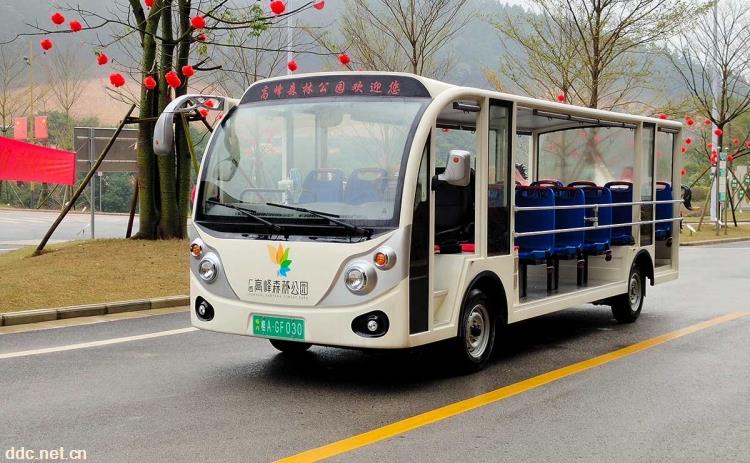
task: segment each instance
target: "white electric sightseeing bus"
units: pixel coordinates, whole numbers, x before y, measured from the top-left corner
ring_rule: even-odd
[[[647,285],[678,278],[681,126],[678,122],[591,109],[444,83],[408,74],[359,72],[314,74],[268,79],[253,84],[239,100],[200,95],[181,97],[170,105],[157,123],[154,145],[158,154],[172,152],[174,115],[209,107],[226,113],[213,132],[200,171],[193,215],[190,282],[193,325],[201,329],[268,338],[279,351],[300,352],[314,345],[377,349],[408,348],[446,340],[458,363],[469,370],[484,367],[492,352],[498,327],[586,303],[609,304],[617,321],[634,322],[641,312]]]

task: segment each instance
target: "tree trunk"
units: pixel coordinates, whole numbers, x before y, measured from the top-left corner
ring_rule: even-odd
[[[152,145],[153,135],[153,123],[140,123],[139,130],[137,156],[139,199],[139,230],[133,238],[140,239],[156,239],[156,228],[159,218],[159,213],[156,206],[158,193],[156,163]],[[157,5],[151,11],[147,20],[142,45],[143,50],[142,77],[152,74],[155,68],[157,43],[153,36],[157,32],[160,15]],[[157,91],[141,87],[139,118],[153,117],[157,110]]]

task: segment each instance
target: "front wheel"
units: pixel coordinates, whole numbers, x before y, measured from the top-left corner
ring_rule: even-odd
[[[453,342],[452,350],[458,367],[464,372],[472,372],[480,370],[486,366],[492,353],[495,341],[496,327],[496,321],[485,294],[479,290],[472,290],[468,296],[462,309],[458,330],[458,336]]]
[[[632,323],[636,321],[640,315],[645,297],[645,278],[640,268],[634,265],[631,269],[628,281],[628,292],[614,298],[611,306],[613,315],[618,322],[623,323]]]
[[[274,339],[269,339],[271,345],[278,350],[284,353],[291,354],[300,354],[308,350],[312,345],[308,343],[289,341],[280,340]]]

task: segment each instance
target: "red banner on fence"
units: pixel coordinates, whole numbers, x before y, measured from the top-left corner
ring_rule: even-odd
[[[28,135],[28,119],[25,117],[17,117],[14,122],[14,138],[17,140],[23,140],[27,139]]]
[[[48,133],[48,116],[35,116],[34,121],[34,138],[37,140],[46,140],[49,138]]]
[[[76,164],[75,153],[45,147],[0,137],[0,180],[23,181],[71,185],[75,184],[75,172]]]

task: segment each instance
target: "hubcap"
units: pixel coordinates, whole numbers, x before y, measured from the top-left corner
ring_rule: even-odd
[[[641,290],[641,280],[638,274],[632,274],[629,285],[629,298],[631,309],[634,311],[638,309],[642,297]]]
[[[489,315],[485,306],[477,303],[471,310],[468,316],[465,328],[466,333],[466,345],[467,351],[472,358],[481,358],[487,348],[490,332],[489,320]]]

